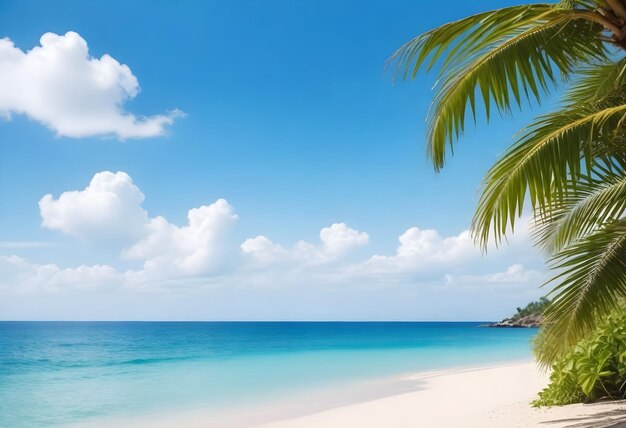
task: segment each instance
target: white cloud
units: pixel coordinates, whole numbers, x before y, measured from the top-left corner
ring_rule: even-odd
[[[120,275],[113,267],[106,265],[97,265],[89,266],[83,265],[73,268],[61,268],[55,264],[36,264],[17,256],[0,256],[0,274],[3,279],[11,278],[13,283],[7,285],[17,288],[18,292],[38,291],[52,292],[82,289],[89,290],[104,287],[111,287],[119,283]]]
[[[394,253],[368,256],[365,249],[356,251],[370,242],[369,234],[350,228],[346,223],[335,223],[320,230],[318,242],[299,241],[288,247],[273,242],[264,236],[248,239],[238,247],[230,232],[238,218],[232,206],[224,199],[189,210],[186,225],[173,224],[163,217],[150,217],[142,205],[145,196],[125,172],[104,172],[95,174],[88,186],[81,190],[64,192],[57,198],[47,194],[40,202],[43,225],[98,245],[107,238],[116,244],[120,259],[117,263],[71,266],[29,261],[15,256],[0,258],[0,295],[13,296],[24,293],[24,299],[38,292],[51,293],[93,292],[91,296],[141,296],[148,298],[156,293],[202,295],[210,290],[221,293],[268,295],[275,293],[290,295],[298,302],[300,293],[317,293],[320,302],[332,295],[376,295],[373,308],[390,293],[389,305],[402,303],[409,298],[427,308],[427,299],[438,299],[456,293],[504,293],[506,289],[500,284],[509,284],[515,295],[508,296],[516,305],[523,304],[527,295],[535,293],[540,273],[526,269],[520,263],[534,265],[533,259],[525,258],[526,239],[517,240],[508,252],[498,251],[495,259],[491,256],[486,264],[467,231],[451,236],[443,236],[433,229],[410,228],[400,236]],[[247,305],[255,305],[252,298]]]
[[[280,260],[285,260],[289,258],[289,252],[279,244],[275,244],[265,236],[260,235],[256,237],[247,239],[241,246],[241,248],[244,254],[248,255],[257,262],[262,265],[270,264]]]
[[[40,39],[40,45],[26,52],[16,47],[9,38],[0,39],[0,115],[8,119],[14,114],[23,114],[43,124],[60,136],[74,137],[103,136],[116,135],[119,139],[152,137],[164,134],[166,126],[172,124],[175,118],[183,113],[175,109],[170,113],[151,116],[137,116],[124,110],[124,103],[137,95],[140,90],[138,81],[127,65],[121,64],[107,53],[96,59],[90,56],[87,42],[76,32],[67,32],[64,36],[46,32]]]
[[[544,274],[535,270],[530,270],[519,264],[514,264],[509,266],[505,271],[481,275],[445,275],[446,284],[450,285],[469,284],[473,285],[490,284],[514,284],[535,283],[540,284]]]
[[[299,241],[287,248],[261,235],[246,240],[240,246],[240,254],[244,256],[243,265],[230,243],[229,231],[238,218],[232,206],[224,199],[188,211],[188,224],[179,226],[160,216],[151,218],[142,206],[145,196],[126,173],[105,171],[95,174],[84,190],[64,192],[56,199],[51,195],[44,196],[40,202],[42,225],[94,243],[111,242],[118,245],[122,259],[141,262],[138,267],[118,274],[124,283],[133,285],[162,282],[177,278],[212,277],[224,274],[229,267],[228,276],[258,284],[262,283],[300,281],[304,276],[332,282],[363,280],[379,283],[397,283],[429,278],[463,266],[467,261],[479,258],[481,254],[466,230],[455,236],[443,237],[434,229],[409,228],[398,238],[399,244],[394,255],[374,255],[360,262],[347,257],[352,251],[369,243],[369,234],[350,228],[346,223],[335,223],[320,230],[318,243]],[[513,277],[527,274],[515,265],[505,272],[486,278],[465,274],[446,277],[446,283],[476,281],[511,281]],[[70,272],[62,274],[46,265],[48,270],[56,277],[70,276]],[[255,273],[251,279],[249,268]]]
[[[205,274],[215,272],[227,264],[226,256],[233,250],[227,238],[231,226],[238,218],[232,206],[224,199],[188,211],[188,224],[182,227],[169,223],[162,215],[151,219],[142,206],[144,195],[125,172],[114,173],[106,171],[95,174],[88,186],[84,190],[63,192],[57,200],[50,194],[44,196],[39,203],[42,225],[47,228],[57,230],[97,245],[107,243],[120,249],[122,258],[142,261],[143,269],[125,272],[126,278],[134,282],[143,282],[156,279]]]
[[[330,256],[340,256],[353,249],[367,244],[369,240],[369,236],[367,233],[358,231],[350,228],[344,223],[336,223],[324,228],[320,232],[320,239],[323,244],[323,252]]]
[[[97,242],[128,243],[139,239],[145,235],[149,221],[147,213],[141,206],[145,196],[132,181],[129,175],[124,172],[113,173],[108,171],[96,173],[87,187],[83,190],[63,192],[57,200],[50,194],[45,195],[39,202],[40,213],[42,217],[42,226],[50,229],[59,230],[67,234],[84,239]]]
[[[430,270],[438,266],[444,266],[448,264],[458,264],[470,258],[480,256],[480,251],[476,248],[468,231],[464,231],[457,236],[441,237],[437,231],[432,229],[423,230],[413,226],[403,233],[398,239],[400,244],[397,248],[396,254],[391,256],[381,255],[374,255],[359,268],[366,272],[374,273],[407,272],[415,272],[423,270]]]
[[[224,261],[223,258],[227,252],[226,243],[226,235],[231,226],[238,218],[232,206],[224,199],[220,199],[212,204],[189,210],[188,215],[188,226],[180,227],[170,223],[163,217],[155,217],[149,222],[147,236],[123,252],[123,257],[130,259],[145,260],[145,270],[172,270],[183,275],[198,275],[213,271],[219,268]]]
[[[542,273],[532,270],[526,269],[523,265],[519,264],[515,264],[508,267],[504,272],[500,272],[492,274],[485,275],[485,281],[491,283],[499,283],[524,282],[540,277]]]
[[[320,244],[315,245],[304,241],[298,241],[292,248],[288,249],[274,243],[266,237],[261,235],[254,238],[247,239],[241,246],[242,252],[260,265],[266,265],[279,262],[301,265],[317,265],[336,261],[354,249],[366,245],[369,240],[369,234],[351,228],[344,223],[335,223],[330,226],[322,228],[320,232]]]

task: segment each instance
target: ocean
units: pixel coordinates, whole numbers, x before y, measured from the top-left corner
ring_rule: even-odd
[[[24,427],[99,426],[98,421],[103,421],[201,409],[207,412],[276,402],[308,391],[330,389],[353,383],[420,371],[493,364],[532,358],[531,341],[537,330],[479,328],[479,322],[153,322],[0,322],[0,427]]]

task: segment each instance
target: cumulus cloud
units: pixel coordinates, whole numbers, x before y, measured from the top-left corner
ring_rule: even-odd
[[[152,137],[162,135],[167,125],[171,125],[176,117],[183,113],[177,110],[152,116],[138,116],[125,110],[124,103],[137,96],[140,90],[138,81],[128,66],[120,63],[107,53],[96,59],[90,55],[87,42],[76,32],[67,32],[64,36],[46,32],[40,39],[40,45],[28,51],[21,50],[8,38],[0,39],[0,115],[7,119],[13,114],[23,114],[43,124],[60,136],[74,137],[103,136],[116,136],[121,139]]]
[[[353,249],[367,244],[369,240],[369,236],[367,233],[358,231],[350,228],[344,223],[336,223],[324,228],[320,232],[320,239],[323,244],[323,252],[332,256],[340,256]]]
[[[366,272],[376,273],[395,272],[412,272],[452,263],[458,263],[473,257],[480,256],[480,251],[475,247],[468,231],[464,231],[458,235],[449,237],[441,237],[437,231],[432,229],[420,229],[413,226],[398,237],[399,244],[395,255],[374,255],[359,267]]]
[[[126,250],[121,254],[126,258],[144,260],[146,269],[160,271],[164,268],[186,275],[197,275],[216,270],[224,262],[223,257],[226,253],[225,248],[225,236],[233,223],[238,219],[232,206],[224,199],[220,199],[212,204],[189,210],[188,215],[188,225],[180,227],[170,223],[163,217],[157,217],[150,220],[147,236]]]
[[[124,172],[113,173],[108,171],[96,173],[87,187],[83,190],[63,192],[57,200],[50,194],[45,195],[39,202],[40,213],[42,218],[42,226],[49,229],[58,230],[70,235],[99,243],[105,242],[124,243],[131,242],[144,236],[147,231],[149,221],[147,213],[141,206],[144,196],[137,186],[133,184],[131,177]]]
[[[265,236],[259,235],[258,237],[246,239],[241,246],[242,252],[250,257],[260,264],[265,265],[281,260],[287,260],[289,257],[289,252],[279,244],[275,244]]]
[[[261,235],[254,238],[247,239],[241,246],[242,252],[260,265],[266,265],[279,262],[288,263],[316,265],[336,261],[354,249],[366,245],[369,240],[369,234],[351,228],[344,223],[335,223],[328,227],[322,228],[320,232],[320,244],[312,244],[305,241],[298,241],[293,247],[288,249],[274,243],[266,237]]]
[[[143,269],[125,272],[126,279],[136,282],[148,281],[163,276],[170,277],[200,275],[219,270],[226,262],[225,257],[229,254],[230,248],[227,236],[232,224],[238,219],[232,206],[224,199],[188,211],[188,224],[180,227],[161,216],[151,218],[142,206],[144,195],[125,172],[103,172],[96,173],[87,187],[82,190],[64,192],[56,199],[50,194],[44,196],[39,203],[43,226],[97,244],[107,243],[118,247],[123,259],[142,261]]]
[[[490,262],[495,273],[483,275],[484,267],[477,268],[482,256],[467,231],[451,236],[443,236],[433,229],[410,228],[400,235],[395,253],[366,256],[358,249],[368,244],[371,237],[365,232],[356,230],[343,223],[335,223],[320,230],[318,242],[297,241],[293,246],[283,246],[262,235],[246,240],[238,246],[230,233],[238,218],[233,207],[224,199],[189,210],[186,223],[182,225],[172,223],[162,216],[151,217],[143,207],[144,195],[127,173],[103,171],[95,174],[85,189],[62,192],[58,197],[47,194],[39,202],[43,226],[100,246],[102,242],[111,243],[110,249],[118,250],[120,264],[64,267],[48,263],[34,263],[15,256],[3,258],[0,264],[0,276],[5,283],[22,284],[27,288],[60,289],[65,282],[69,288],[109,286],[139,289],[169,287],[173,284],[227,284],[240,286],[282,288],[295,284],[311,283],[331,285],[387,286],[443,287],[460,284],[465,289],[482,284],[535,284],[539,273],[525,268],[520,263],[527,262],[519,248],[526,248],[526,240],[516,241],[511,252],[497,263]],[[13,243],[7,243],[6,248],[19,248]],[[509,265],[507,269],[500,272],[498,267]]]

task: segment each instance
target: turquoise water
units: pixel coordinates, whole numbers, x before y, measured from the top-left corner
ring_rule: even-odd
[[[247,323],[117,322],[0,322],[0,427],[52,427],[108,418],[141,416],[157,412],[193,409],[223,409],[229,406],[265,403],[301,391],[416,371],[501,362],[531,358],[530,342],[536,329],[500,329],[478,328],[480,323]]]

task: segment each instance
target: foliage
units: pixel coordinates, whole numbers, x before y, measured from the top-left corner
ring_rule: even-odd
[[[528,304],[523,308],[517,308],[517,312],[512,318],[514,321],[519,319],[525,317],[533,315],[539,315],[543,314],[545,310],[548,306],[550,302],[546,297],[541,297],[539,301],[534,301]]]
[[[569,0],[558,3],[519,5],[481,13],[438,27],[409,41],[391,57],[390,62],[400,79],[415,78],[420,69],[440,68],[437,90],[429,116],[428,151],[436,170],[441,169],[458,138],[462,135],[469,115],[475,120],[483,111],[488,121],[494,111],[506,116],[515,109],[541,102],[545,93],[560,87],[566,88],[555,111],[538,117],[520,132],[515,142],[485,175],[471,233],[484,250],[492,238],[498,246],[514,228],[529,202],[533,213],[533,236],[546,255],[556,275],[550,280],[552,304],[546,309],[544,327],[545,343],[537,357],[545,365],[549,365],[568,352],[615,308],[619,299],[626,297],[626,57],[626,0]]]
[[[610,315],[601,325],[594,330],[590,337],[582,341],[572,350],[553,365],[549,386],[539,393],[539,398],[532,403],[536,406],[550,406],[592,401],[604,398],[615,399],[626,397],[626,311],[618,310]],[[544,345],[544,337],[540,334],[537,344],[538,350]]]
[[[477,114],[476,99],[482,99],[488,120],[493,106],[501,113],[509,112],[512,104],[520,106],[524,98],[541,101],[541,94],[558,83],[558,75],[567,76],[573,72],[578,64],[604,58],[606,54],[605,45],[595,36],[601,27],[596,23],[581,16],[579,11],[564,4],[532,4],[513,6],[478,14],[447,24],[416,37],[398,50],[390,59],[390,63],[396,63],[396,75],[414,78],[422,65],[430,70],[438,60],[442,64],[439,76],[441,82],[431,110],[429,132],[429,153],[437,170],[444,165],[447,143],[452,149],[452,143],[464,130],[468,105],[473,115]]]

